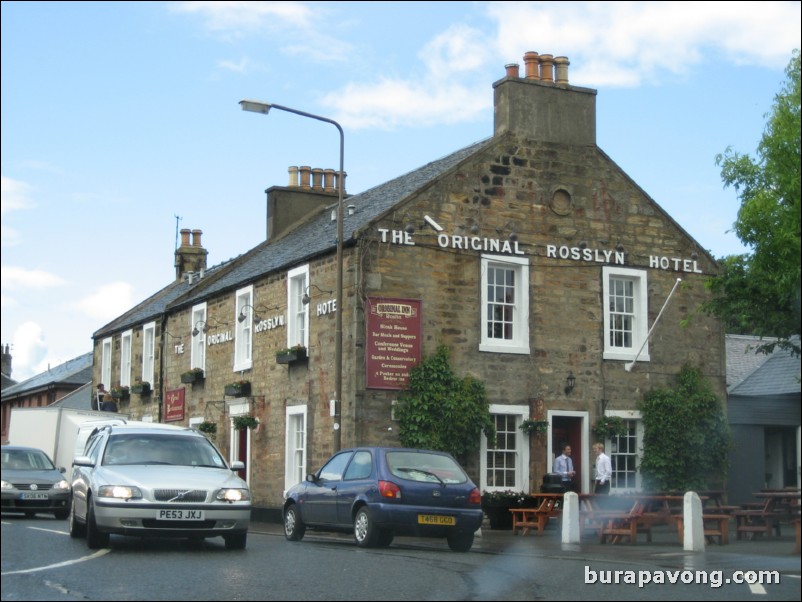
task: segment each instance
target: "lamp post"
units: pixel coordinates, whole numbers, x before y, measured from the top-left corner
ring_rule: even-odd
[[[238,104],[246,111],[261,113],[267,115],[271,108],[288,112],[331,124],[337,128],[340,138],[340,159],[338,185],[336,260],[337,260],[336,283],[335,340],[335,391],[333,401],[334,407],[333,444],[334,452],[339,451],[341,446],[341,423],[342,375],[342,314],[343,292],[343,200],[344,192],[343,188],[344,170],[344,133],[342,127],[334,120],[281,105],[250,100],[243,100]]]

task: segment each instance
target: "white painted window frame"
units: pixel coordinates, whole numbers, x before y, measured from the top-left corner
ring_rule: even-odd
[[[235,352],[233,371],[237,372],[252,369],[252,352],[253,322],[251,309],[245,310],[246,306],[253,307],[253,286],[251,285],[244,288],[237,290],[235,298],[235,313],[233,322],[235,326],[235,342],[234,346]],[[238,318],[241,312],[245,315],[246,319],[240,322]]]
[[[648,332],[648,279],[646,270],[641,270],[611,266],[606,266],[602,269],[604,329],[604,344],[603,359],[612,360],[633,361],[643,345],[643,349],[638,356],[638,361],[650,361],[648,342],[644,345]],[[611,291],[610,278],[629,280],[634,281],[633,300],[632,346],[627,348],[615,347],[610,343],[610,334],[612,326],[610,307],[610,299]]]
[[[520,354],[530,354],[529,333],[529,258],[489,255],[481,255],[481,310],[480,341],[479,350],[485,352]],[[489,317],[488,312],[488,276],[489,268],[502,268],[514,270],[516,282],[514,292],[513,323],[513,339],[505,340],[489,337],[487,331]]]
[[[304,478],[307,465],[308,433],[307,406],[302,404],[295,406],[287,406],[286,411],[285,442],[285,492],[298,482],[297,477]],[[302,431],[302,441],[298,442],[296,438],[297,429],[295,427],[299,419],[301,421]],[[301,456],[301,465],[296,461],[299,451]]]
[[[529,451],[530,447],[529,436],[516,428],[516,443],[515,481],[516,485],[512,489],[528,493],[530,489],[529,460]],[[489,404],[490,414],[516,415],[516,427],[525,419],[529,417],[529,408],[521,405],[495,404]],[[490,491],[499,491],[512,488],[509,487],[488,487],[487,482],[487,471],[488,467],[487,458],[488,448],[486,436],[482,435],[481,440],[480,465],[480,489]]]
[[[142,374],[141,378],[143,382],[147,382],[153,386],[154,385],[155,365],[155,322],[150,322],[143,326],[142,334],[143,338],[142,357]]]
[[[307,290],[309,283],[309,265],[304,265],[289,271],[287,277],[287,348],[300,344],[308,348],[309,344],[310,319],[309,304],[304,305],[302,299]]]

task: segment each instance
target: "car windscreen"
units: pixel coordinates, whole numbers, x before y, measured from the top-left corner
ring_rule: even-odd
[[[467,482],[467,476],[455,460],[448,456],[424,452],[396,451],[386,452],[386,462],[391,473],[398,478],[423,482],[432,482],[444,484],[452,484],[463,483]]]
[[[2,469],[23,470],[55,470],[55,467],[45,453],[35,450],[3,450],[1,459],[2,465]]]
[[[177,436],[168,434],[138,434],[112,434],[105,448],[102,465],[155,465],[153,464],[225,468],[225,462],[213,445],[204,437]]]

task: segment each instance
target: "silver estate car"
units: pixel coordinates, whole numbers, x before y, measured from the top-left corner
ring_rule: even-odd
[[[227,549],[245,549],[251,513],[251,501],[249,487],[234,471],[244,469],[243,462],[233,462],[230,468],[216,447],[202,434],[192,429],[165,425],[154,424],[148,426],[114,425],[101,427],[89,438],[83,455],[75,458],[73,474],[73,501],[69,524],[71,537],[86,537],[89,549],[108,547],[110,534],[145,537],[183,537],[193,539],[222,536]]]

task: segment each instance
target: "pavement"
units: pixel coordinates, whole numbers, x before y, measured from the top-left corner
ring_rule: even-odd
[[[800,575],[800,554],[795,552],[795,537],[792,525],[783,524],[780,536],[770,538],[758,537],[753,540],[737,540],[733,528],[727,545],[706,544],[704,552],[686,552],[678,541],[676,530],[667,526],[654,526],[652,542],[646,542],[645,535],[639,536],[637,543],[601,544],[597,535],[586,531],[579,544],[563,544],[559,521],[553,521],[542,535],[532,532],[525,536],[513,534],[511,530],[492,530],[487,523],[477,533],[471,553],[496,555],[507,554],[569,559],[610,569],[614,566],[634,570],[648,568],[737,571],[762,570],[779,571],[784,575]],[[412,549],[428,549],[449,550],[445,540],[409,537],[397,537],[391,546]],[[308,530],[305,539],[317,541],[341,542],[345,545],[355,545],[351,534],[326,533]],[[277,522],[258,521],[251,523],[251,532],[284,537],[283,526]]]

